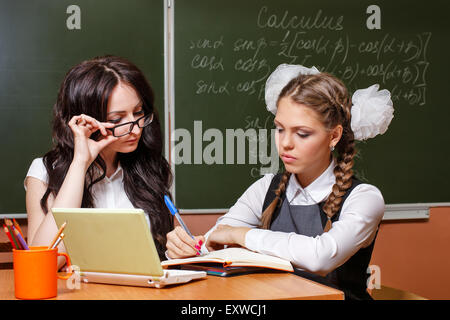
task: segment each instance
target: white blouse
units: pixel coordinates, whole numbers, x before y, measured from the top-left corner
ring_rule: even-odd
[[[97,183],[93,185],[91,193],[92,193],[94,201],[94,207],[99,208],[134,208],[127,196],[124,189],[123,178],[123,171],[120,162],[117,169],[109,178],[106,177]],[[28,171],[27,176],[35,177],[47,184],[48,182],[48,175],[42,158],[34,159]]]
[[[219,218],[216,225],[205,235],[206,239],[219,223],[234,226],[243,226],[253,228],[246,233],[245,245],[248,249],[268,255],[277,256],[290,261],[297,268],[321,275],[326,275],[344,263],[361,248],[369,246],[374,238],[379,224],[383,216],[385,207],[384,200],[381,193],[376,187],[369,184],[360,184],[353,189],[344,203],[338,221],[333,222],[331,230],[316,237],[312,237],[291,233],[258,229],[261,224],[262,209],[265,197],[274,174],[268,174],[252,184],[230,209],[226,214]],[[291,175],[286,191],[286,198],[291,205],[310,205],[319,203],[325,200],[330,193],[335,182],[334,169],[336,162],[332,161],[328,168],[314,181],[305,188],[300,187],[295,175]],[[203,245],[201,253],[206,253],[207,249]]]

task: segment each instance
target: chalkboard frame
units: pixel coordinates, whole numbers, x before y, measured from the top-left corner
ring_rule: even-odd
[[[114,54],[128,58],[138,66],[146,75],[155,92],[155,105],[158,110],[162,129],[164,134],[168,131],[167,70],[169,61],[166,56],[167,48],[167,22],[168,0],[133,0],[129,2],[118,1],[110,2],[104,1],[92,2],[84,0],[73,1],[65,0],[58,1],[26,2],[12,3],[4,0],[0,0],[0,4],[10,19],[23,16],[22,10],[27,12],[26,16],[35,14],[30,23],[34,23],[34,29],[29,27],[26,21],[18,21],[14,25],[20,25],[20,39],[15,39],[14,29],[3,31],[9,36],[0,39],[0,48],[10,41],[14,45],[28,39],[33,41],[33,51],[30,50],[31,59],[38,60],[40,56],[31,54],[41,52],[40,47],[50,44],[68,41],[54,36],[57,32],[48,28],[44,31],[50,34],[48,42],[40,43],[45,36],[33,38],[33,34],[38,34],[36,23],[56,24],[61,28],[66,28],[76,37],[84,37],[80,34],[85,30],[89,38],[102,37],[107,44],[110,38],[104,32],[92,33],[92,29],[97,30],[104,19],[112,21],[103,25],[105,28],[113,23],[115,27],[121,27],[120,20],[132,13],[136,18],[135,7],[141,16],[145,14],[150,20],[139,19],[129,28],[122,28],[128,32],[134,27],[143,30],[135,34],[146,33],[143,39],[149,40],[157,33],[158,42],[147,50],[153,41],[134,41],[135,45],[131,49],[127,49],[125,42],[118,51],[107,49],[117,47],[112,44],[103,50],[95,51],[91,50],[83,51],[68,45],[66,51],[74,50],[76,58],[71,60],[60,56],[58,61],[52,61],[52,56],[46,59],[44,65],[30,70],[31,73],[42,70],[38,68],[50,68],[49,72],[54,72],[51,68],[55,68],[56,64],[68,60],[63,70],[58,69],[58,79],[53,80],[51,99],[45,105],[45,121],[30,120],[40,124],[41,131],[40,136],[44,135],[47,143],[46,149],[41,146],[40,151],[23,149],[17,162],[24,161],[28,163],[17,173],[18,177],[3,180],[13,182],[14,186],[4,190],[13,192],[18,201],[13,201],[4,194],[0,203],[0,214],[22,214],[25,210],[25,192],[23,186],[23,180],[34,157],[39,157],[49,150],[51,143],[51,127],[52,109],[61,82],[65,74],[73,65],[87,59],[108,54]],[[81,28],[74,27],[71,31],[69,26],[74,20],[69,17],[74,13],[74,5],[81,7]],[[3,66],[7,65],[5,61],[17,58],[7,50],[3,54]],[[35,97],[42,85],[39,81],[35,81],[31,97]],[[169,151],[168,145],[164,145],[163,153],[168,157]],[[27,138],[37,140],[36,134],[27,134]],[[117,9],[126,5],[130,9],[126,12]],[[27,54],[17,50],[16,55],[21,57]],[[148,11],[141,8],[154,8],[149,15]],[[47,12],[55,18],[50,21],[47,16]],[[24,69],[33,64],[29,63],[22,68]],[[154,52],[155,59],[150,59],[153,55],[150,49]],[[135,37],[128,35],[127,41]],[[156,18],[151,18],[152,11]],[[148,24],[153,31],[148,31]],[[2,81],[9,81],[4,76]],[[150,26],[157,23],[158,27]],[[156,67],[150,66],[153,62]],[[111,15],[117,18],[111,19]],[[96,24],[91,23],[98,20]],[[141,27],[147,25],[146,29]]]
[[[416,212],[411,214],[411,218],[422,219],[427,216],[424,212],[420,212],[415,209],[410,209],[415,206],[419,206],[422,210],[425,207],[446,206],[450,203],[446,202],[429,202],[423,203],[419,201],[421,203],[415,203],[412,205],[411,203],[391,204],[387,204],[386,208],[387,208],[389,212],[398,212],[401,207],[408,208],[409,212]],[[226,212],[229,208],[199,208],[197,209],[193,208],[185,209],[181,205],[181,212],[186,214],[195,213],[222,213]],[[175,128],[175,94],[171,98],[172,103],[170,106],[170,122],[171,136],[174,132]],[[176,168],[174,168],[175,175],[173,193],[176,200],[176,193],[178,192],[175,187],[177,177],[176,172]],[[173,64],[172,63],[171,76],[173,80],[175,77],[175,73],[173,69]],[[170,25],[171,30],[175,30],[172,19],[172,23]],[[175,2],[171,9],[172,11],[174,8]],[[172,52],[172,58],[175,53]],[[177,37],[176,32],[174,37]],[[171,47],[174,48],[174,43]],[[173,38],[171,39],[173,44]],[[171,142],[173,143],[173,138]]]

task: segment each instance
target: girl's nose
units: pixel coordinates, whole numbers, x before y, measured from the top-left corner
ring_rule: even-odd
[[[131,132],[132,133],[137,135],[140,133],[141,127],[140,129],[137,123],[135,123]]]
[[[292,149],[293,147],[293,138],[291,134],[285,133],[280,137],[282,147],[286,149]]]

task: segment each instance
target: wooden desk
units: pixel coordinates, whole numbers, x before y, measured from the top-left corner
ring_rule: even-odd
[[[289,273],[257,273],[226,278],[211,276],[207,276],[207,278],[180,285],[173,286],[160,289],[110,285],[81,283],[80,289],[69,290],[64,280],[58,280],[58,300],[87,300],[91,299],[102,300],[111,300],[118,299],[127,300],[131,299],[136,300],[279,300],[290,299],[313,300],[344,300],[343,292],[317,283]],[[14,290],[14,275],[13,270],[0,270],[0,300],[15,299]]]

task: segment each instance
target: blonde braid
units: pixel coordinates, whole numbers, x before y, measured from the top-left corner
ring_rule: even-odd
[[[290,172],[285,171],[282,176],[281,180],[278,187],[275,191],[275,193],[276,197],[264,211],[261,218],[262,223],[261,228],[264,229],[269,229],[272,219],[273,214],[276,208],[279,203],[282,194],[285,190],[291,174]]]
[[[342,204],[342,198],[346,192],[352,185],[354,158],[356,152],[353,132],[350,125],[351,123],[351,101],[345,101],[344,105],[338,102],[336,104],[338,108],[340,108],[344,116],[342,137],[337,145],[337,163],[334,169],[334,174],[336,178],[336,181],[332,188],[332,192],[327,199],[323,207],[323,211],[327,214],[328,220],[323,232],[328,231],[331,227],[331,219],[339,210]]]

